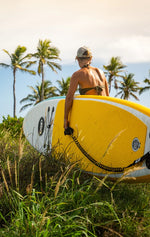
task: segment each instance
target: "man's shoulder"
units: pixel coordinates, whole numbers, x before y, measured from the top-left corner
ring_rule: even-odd
[[[83,74],[83,73],[82,69],[79,69],[79,70],[73,73],[72,77],[78,77]]]
[[[104,73],[102,69],[95,67],[95,70],[100,73],[103,74]]]

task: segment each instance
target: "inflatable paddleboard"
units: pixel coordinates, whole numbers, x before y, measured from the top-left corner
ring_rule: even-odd
[[[108,179],[115,180],[122,177],[122,175],[127,174],[124,179],[139,182],[150,182],[150,109],[135,103],[120,99],[108,97],[89,95],[91,96],[84,95],[86,96],[75,96],[69,120],[73,133],[69,135],[64,135],[64,130],[63,126],[64,118],[64,113],[65,97],[53,97],[38,104],[31,109],[27,114],[24,119],[23,129],[26,137],[32,146],[42,153],[53,148],[57,150],[57,152],[63,152],[73,162],[78,161],[81,169],[90,174],[102,177],[108,175]]]

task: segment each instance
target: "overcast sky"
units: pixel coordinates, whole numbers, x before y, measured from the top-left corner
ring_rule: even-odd
[[[112,56],[119,56],[123,63],[127,65],[129,70],[135,74],[135,80],[142,81],[148,76],[148,72],[150,68],[150,0],[61,0],[0,0],[0,62],[10,63],[9,57],[1,49],[5,49],[12,53],[14,52],[18,45],[27,46],[28,52],[35,53],[39,40],[51,39],[53,45],[57,47],[60,51],[61,63],[64,69],[56,75],[52,74],[47,74],[46,80],[54,79],[55,83],[57,79],[66,78],[71,75],[77,68],[77,64],[75,61],[76,52],[79,47],[84,45],[90,47],[93,53],[93,62],[100,66],[108,64]],[[5,69],[0,68],[0,79],[2,83],[0,87],[0,122],[3,115],[12,115],[13,98],[12,95],[12,83],[13,79],[12,74]],[[31,92],[27,86],[36,84],[36,79],[30,76],[18,72],[16,84],[17,108],[17,115],[20,116],[19,112],[20,100],[25,97]],[[148,93],[140,97],[140,103],[150,107],[150,94],[148,90]],[[41,78],[37,76],[40,82]]]
[[[10,52],[13,52],[18,45],[23,45],[27,47],[29,51],[35,51],[39,39],[50,39],[54,45],[60,49],[62,61],[64,63],[68,63],[74,60],[75,54],[78,48],[83,45],[89,46],[93,52],[93,56],[98,59],[101,59],[107,62],[112,56],[120,56],[124,62],[150,62],[150,0],[144,0],[140,1],[134,0],[53,0],[0,0],[0,49],[6,49]],[[0,60],[7,58],[4,53],[0,51]]]

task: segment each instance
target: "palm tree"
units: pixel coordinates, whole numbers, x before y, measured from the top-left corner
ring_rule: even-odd
[[[147,86],[140,88],[139,93],[140,94],[141,94],[146,91],[150,89],[150,79],[147,79],[147,77],[144,81],[144,83],[148,85],[149,86]]]
[[[39,83],[34,87],[30,86],[28,87],[32,90],[32,94],[28,94],[28,96],[24,98],[20,101],[21,105],[23,103],[27,103],[25,105],[21,107],[20,112],[31,106],[38,104],[40,102],[41,102],[42,86],[42,82],[40,85]],[[49,81],[44,81],[44,99],[47,99],[51,97],[56,96],[56,88],[50,85],[53,84]]]
[[[42,86],[41,101],[44,100],[44,66],[47,65],[53,70],[51,71],[57,72],[56,69],[61,70],[61,66],[54,61],[56,60],[60,60],[59,55],[59,50],[55,47],[50,46],[51,42],[50,40],[43,40],[45,41],[39,40],[39,42],[37,48],[37,52],[33,54],[30,54],[30,57],[33,57],[37,59],[38,65],[38,74],[41,75],[42,75]]]
[[[62,80],[57,80],[58,86],[57,90],[58,90],[60,96],[66,95],[68,91],[70,84],[70,79],[72,78],[68,77],[65,81],[62,77]]]
[[[112,57],[110,61],[110,64],[106,65],[108,66],[103,65],[104,68],[107,72],[104,73],[108,74],[108,79],[109,89],[109,93],[111,90],[111,86],[113,79],[114,81],[114,86],[116,90],[117,88],[117,79],[115,78],[120,77],[120,73],[124,71],[125,70],[121,70],[127,66],[125,65],[123,65],[119,57]]]
[[[3,50],[10,58],[11,62],[10,64],[0,63],[0,66],[7,68],[11,68],[13,72],[13,99],[14,103],[13,108],[13,117],[16,117],[16,91],[15,93],[16,87],[15,89],[16,81],[16,73],[18,70],[30,73],[31,74],[35,75],[36,73],[35,71],[27,69],[29,67],[34,63],[28,60],[26,62],[26,59],[28,59],[28,55],[24,56],[23,55],[26,51],[27,50],[26,47],[22,46],[18,46],[15,51],[15,52],[11,54],[6,50],[5,49]]]
[[[120,81],[121,86],[118,87],[119,91],[120,90],[115,96],[116,98],[119,94],[120,95],[122,96],[119,98],[123,99],[128,100],[130,96],[134,97],[137,100],[139,100],[137,96],[133,93],[135,92],[138,92],[140,88],[138,86],[139,82],[137,82],[133,79],[134,75],[135,74],[130,73],[129,74],[125,74],[125,76],[122,76],[123,80],[124,81]]]

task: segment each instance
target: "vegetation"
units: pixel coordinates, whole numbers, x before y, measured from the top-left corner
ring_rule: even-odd
[[[0,125],[0,131],[5,131],[10,132],[8,133],[12,136],[10,137],[15,137],[13,138],[20,136],[20,135],[22,131],[23,122],[23,118],[21,116],[20,118],[14,117],[16,118],[12,117],[11,117],[8,115],[6,119],[3,115],[3,119],[1,124]]]
[[[49,81],[44,81],[44,99],[47,99],[56,96],[61,96],[66,95],[70,84],[70,78],[69,76],[66,80],[66,82],[62,77],[62,81],[58,80],[57,79],[58,87],[50,86],[53,84]],[[35,105],[43,100],[41,99],[42,89],[42,82],[40,86],[39,83],[38,83],[35,88],[31,86],[28,87],[32,90],[32,94],[30,94],[26,97],[21,100],[20,103],[26,103],[25,105],[21,107],[20,112],[31,106]]]
[[[57,63],[56,64],[56,60],[60,60],[59,55],[59,50],[55,47],[51,46],[51,41],[49,40],[43,40],[45,41],[39,40],[38,46],[37,48],[37,52],[32,54],[29,54],[31,58],[36,58],[38,63],[38,74],[41,75],[42,75],[42,84],[41,97],[41,101],[44,100],[44,79],[45,81],[44,72],[44,66],[47,65],[52,71],[57,72],[56,69],[61,70],[61,66]]]
[[[53,151],[49,154],[43,156],[33,149],[22,135],[16,137],[12,137],[11,132],[5,125],[8,119],[8,123],[11,119],[12,118],[5,119],[0,128],[0,222],[0,236],[5,237],[9,236],[14,237],[21,236],[32,237],[75,236],[97,237],[114,236],[148,237],[150,234],[150,184],[138,184],[112,183],[108,181],[106,176],[103,180],[85,174],[79,170],[78,164],[72,164],[66,159],[65,154],[60,154]],[[18,122],[18,131],[21,125]],[[14,123],[14,127],[17,127],[17,123]]]
[[[111,89],[112,81],[114,81],[114,86],[116,90],[118,88],[117,83],[117,78],[122,76],[121,75],[120,73],[124,72],[124,70],[123,69],[127,66],[122,63],[120,58],[118,57],[112,57],[110,61],[110,64],[106,65],[103,66],[106,71],[106,73],[108,76],[109,92],[111,92]]]
[[[138,89],[140,89],[138,85],[139,83],[135,81],[133,77],[134,77],[134,74],[130,73],[129,74],[125,74],[125,76],[122,76],[123,81],[120,81],[121,86],[118,87],[119,91],[116,95],[116,96],[121,95],[121,99],[127,100],[131,97],[130,96],[134,97],[134,99],[139,100],[137,96],[134,94],[140,90]]]
[[[147,79],[147,77],[144,81],[144,83],[147,85],[144,87],[140,88],[139,94],[143,94],[142,93],[147,91],[150,90],[150,79]]]
[[[19,70],[30,73],[34,75],[37,73],[33,70],[27,69],[34,64],[38,63],[38,68],[37,70],[38,74],[42,76],[42,80],[41,84],[34,85],[36,87],[30,86],[29,87],[32,91],[32,93],[28,95],[19,102],[25,104],[20,108],[20,112],[28,107],[32,106],[36,104],[45,99],[55,96],[59,96],[66,95],[70,84],[70,77],[61,80],[57,80],[58,87],[52,85],[50,81],[45,80],[45,67],[48,66],[52,71],[57,72],[57,70],[61,70],[61,66],[55,61],[61,60],[59,57],[60,51],[55,47],[51,45],[51,41],[46,39],[47,40],[39,40],[37,48],[37,52],[33,53],[28,53],[27,55],[23,56],[27,49],[23,46],[18,46],[14,53],[10,54],[7,50],[3,50],[10,58],[11,62],[10,65],[5,63],[0,63],[1,67],[11,68],[13,71],[13,96],[14,100],[13,113],[13,117],[16,118],[16,94],[15,90],[16,80],[16,74],[17,70]],[[138,100],[137,92],[140,95],[150,89],[150,79],[147,78],[143,81],[145,85],[144,87],[138,86],[139,82],[136,82],[134,78],[133,80],[134,74],[131,73],[127,74],[124,69],[125,69],[126,65],[124,65],[119,57],[112,57],[108,65],[103,65],[108,82],[109,86],[109,91],[111,92],[112,85],[116,91],[117,90],[116,96],[120,96],[120,98],[129,100],[130,96],[137,100]],[[30,60],[34,58],[34,61]]]
[[[51,237],[56,236],[65,237],[83,236],[90,237],[123,236],[150,237],[150,184],[128,184],[120,182],[114,183],[107,181],[107,175],[102,181],[97,177],[90,176],[81,171],[77,163],[70,163],[66,154],[60,154],[53,149],[44,156],[31,147],[22,132],[23,118],[16,118],[16,97],[15,92],[16,74],[17,70],[25,71],[34,75],[34,71],[27,69],[32,65],[38,62],[38,74],[42,76],[42,83],[30,88],[33,92],[21,100],[21,103],[25,103],[21,109],[22,110],[29,106],[35,105],[44,99],[57,95],[66,95],[70,81],[70,77],[61,81],[57,80],[58,88],[54,87],[50,81],[45,81],[44,68],[47,64],[54,71],[62,69],[55,61],[60,60],[59,55],[59,50],[51,45],[51,40],[39,41],[37,52],[23,56],[26,51],[26,47],[18,46],[14,53],[10,54],[7,50],[3,50],[11,59],[11,64],[0,63],[2,67],[10,67],[13,71],[13,95],[14,99],[13,118],[9,116],[5,117],[0,125],[0,236],[5,237],[9,236],[14,237],[26,236],[27,237]],[[136,93],[141,94],[150,89],[150,79],[144,79],[145,87],[139,87],[137,82],[134,79],[134,74],[128,73],[123,74],[125,66],[121,61],[119,57],[113,57],[108,65],[103,67],[107,72],[109,87],[111,92],[112,83],[114,80],[114,88],[119,90],[117,94],[124,99],[129,99],[131,96],[138,100]],[[37,59],[31,62],[32,57]],[[120,82],[117,78],[121,78]]]
[[[0,63],[0,66],[7,68],[11,68],[13,72],[13,99],[14,103],[13,110],[13,115],[15,119],[16,113],[16,74],[17,70],[24,71],[22,72],[27,72],[34,75],[36,74],[35,71],[27,69],[32,65],[32,63],[29,59],[28,55],[24,56],[24,54],[26,51],[27,50],[26,47],[22,46],[18,46],[15,51],[15,52],[11,54],[6,50],[4,49],[3,51],[9,56],[11,61],[10,65],[5,63]]]
[[[31,86],[28,87],[32,90],[32,94],[28,94],[28,96],[24,98],[20,101],[21,105],[23,103],[27,103],[21,107],[20,112],[31,106],[35,105],[40,102],[42,101],[42,82],[39,86],[39,82],[35,87],[35,88]],[[44,99],[48,99],[49,98],[57,95],[56,92],[56,88],[51,85],[53,84],[49,81],[44,81]]]
[[[57,80],[58,85],[57,90],[58,91],[60,96],[63,96],[67,94],[70,84],[70,81],[71,77],[68,77],[65,81],[62,77],[62,80]]]

